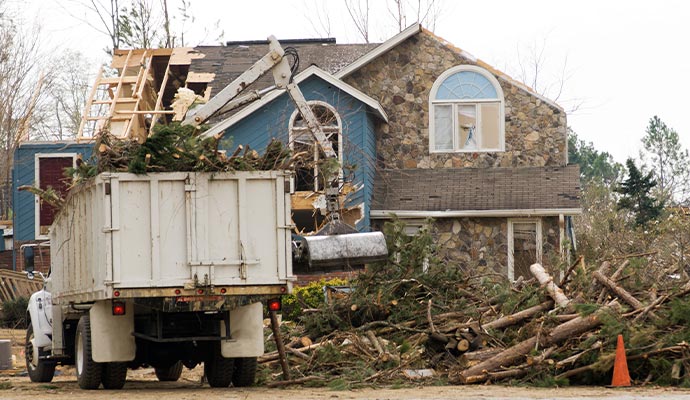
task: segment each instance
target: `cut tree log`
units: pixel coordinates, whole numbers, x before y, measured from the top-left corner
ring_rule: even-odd
[[[264,354],[258,358],[258,363],[261,364],[270,362],[278,360],[280,357],[277,350],[272,352]],[[327,340],[325,341],[316,343],[310,346],[296,349],[297,351],[304,352],[311,351],[331,342]]]
[[[284,343],[283,343],[276,312],[274,311],[270,311],[271,326],[276,344],[283,373],[283,380],[290,381],[290,375],[289,368],[287,362],[287,357],[285,351]]]
[[[466,352],[470,347],[470,341],[469,341],[466,339],[462,339],[457,341],[456,349],[461,352]]]
[[[308,347],[312,345],[313,343],[311,339],[309,337],[305,336],[301,336],[293,339],[285,346],[291,348],[304,347]]]
[[[504,316],[488,323],[482,325],[482,328],[486,330],[491,329],[501,329],[518,323],[526,319],[531,318],[536,315],[552,308],[554,304],[554,302],[550,300],[510,315]]]
[[[614,282],[615,282],[628,264],[630,260],[625,260],[616,270],[610,277],[609,279]],[[601,303],[605,300],[607,291],[606,287],[602,288],[600,293],[597,299],[597,303]],[[600,270],[602,274],[602,275],[606,276],[609,272]],[[604,262],[607,263],[609,262]]]
[[[591,274],[595,279],[614,293],[624,301],[630,305],[636,310],[640,310],[644,309],[644,305],[627,291],[622,287],[618,285],[613,281],[605,276],[599,271],[595,271]]]
[[[485,381],[488,377],[488,372],[492,372],[501,367],[507,367],[513,365],[519,360],[524,357],[534,348],[545,347],[555,345],[569,338],[583,333],[595,328],[601,324],[600,316],[606,311],[617,306],[617,302],[613,302],[608,305],[603,307],[594,314],[577,318],[557,326],[547,335],[542,335],[525,340],[509,348],[489,359],[456,374],[449,373],[449,382],[455,384],[478,383]]]
[[[506,349],[500,348],[485,348],[469,352],[464,353],[460,359],[461,364],[467,364],[474,361],[483,361],[489,359],[505,350]]]
[[[530,271],[553,299],[558,306],[562,308],[567,308],[570,304],[570,299],[564,294],[563,290],[554,283],[553,279],[545,270],[541,264],[535,263],[530,266]]]

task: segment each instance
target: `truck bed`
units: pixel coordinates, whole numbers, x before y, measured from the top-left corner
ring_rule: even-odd
[[[173,172],[138,175],[126,173],[102,173],[87,183],[73,189],[51,227],[51,289],[56,303],[88,301],[112,298],[115,291],[119,298],[173,295],[179,289],[186,293],[222,287],[227,294],[278,294],[285,291],[292,278],[290,238],[290,194],[286,189],[289,178],[285,173],[277,171],[221,173]]]

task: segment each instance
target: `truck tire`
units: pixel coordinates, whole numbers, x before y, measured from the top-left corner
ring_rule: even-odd
[[[168,367],[164,368],[156,367],[155,369],[155,373],[159,381],[177,381],[180,377],[183,369],[183,365],[181,361],[177,361],[177,362]]]
[[[219,342],[212,344],[210,353],[204,363],[204,373],[211,387],[228,387],[232,381],[234,365],[234,360],[230,358],[226,358],[222,356]]]
[[[75,367],[77,375],[78,384],[81,389],[89,390],[98,389],[101,383],[102,375],[102,365],[93,361],[92,354],[92,349],[90,319],[87,313],[81,317],[78,323],[75,341]]]
[[[35,360],[33,348],[34,334],[33,328],[31,322],[29,321],[26,334],[25,349],[25,360],[28,374],[32,382],[51,382],[53,378],[56,365],[54,362],[48,362],[44,360],[36,359]]]
[[[101,378],[104,389],[117,390],[122,389],[126,381],[127,371],[127,363],[121,362],[111,362],[102,364],[102,373]]]
[[[257,367],[257,357],[251,357],[247,358],[234,358],[234,369],[232,379],[233,387],[247,387],[254,384]]]

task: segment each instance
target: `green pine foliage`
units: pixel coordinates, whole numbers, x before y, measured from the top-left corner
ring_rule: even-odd
[[[634,216],[635,226],[644,226],[649,222],[659,218],[664,207],[663,203],[659,201],[651,195],[651,191],[657,184],[652,173],[643,174],[638,168],[633,160],[629,158],[626,162],[626,166],[628,171],[628,177],[623,182],[617,191],[623,195],[618,202],[618,209],[625,209],[631,212]]]

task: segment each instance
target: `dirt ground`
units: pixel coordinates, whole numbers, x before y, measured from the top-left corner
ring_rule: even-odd
[[[21,330],[0,329],[0,339],[10,339],[16,362],[13,369],[0,372],[0,399],[68,399],[72,400],[87,399],[141,399],[146,400],[177,399],[191,400],[196,399],[210,400],[221,399],[236,400],[298,399],[311,400],[320,399],[341,400],[364,399],[438,399],[578,399],[582,398],[627,400],[638,399],[690,399],[690,390],[671,388],[641,388],[619,389],[588,387],[544,388],[527,388],[493,385],[471,386],[434,386],[412,385],[403,388],[363,389],[348,391],[334,391],[327,388],[307,388],[273,389],[262,387],[235,389],[214,389],[201,382],[204,368],[198,367],[192,370],[185,369],[179,382],[158,382],[152,369],[129,370],[125,388],[119,391],[100,390],[96,391],[83,391],[78,388],[73,367],[58,367],[54,381],[45,385],[30,382],[24,366],[24,350],[25,332]]]

